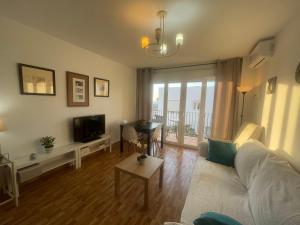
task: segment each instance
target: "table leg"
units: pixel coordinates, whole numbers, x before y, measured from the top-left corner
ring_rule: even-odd
[[[110,154],[112,151],[112,146],[111,139],[109,139],[109,148]],[[122,139],[122,141],[123,141],[123,140]]]
[[[123,127],[124,126],[120,125],[120,152],[123,153],[123,147],[124,149],[123,143],[123,139],[122,135],[123,131]]]
[[[17,170],[13,162],[12,166],[12,170],[13,188],[14,193],[15,197],[14,195],[15,199],[14,199],[15,201],[15,206],[18,207],[19,205],[19,188],[17,178]]]
[[[80,169],[81,167],[81,149],[79,148],[75,151],[76,157],[76,169]]]
[[[161,128],[161,148],[163,148],[163,143],[164,145],[163,141],[164,143],[164,125],[162,125]]]
[[[113,169],[115,170],[115,196],[119,196],[120,190],[120,170],[117,168]]]
[[[148,131],[147,134],[147,153],[150,157],[151,155],[151,146],[152,148],[151,144],[152,146],[151,139],[151,131]]]
[[[160,168],[159,185],[159,188],[162,188],[163,186],[163,180],[164,168],[164,164],[162,164],[162,166]]]
[[[144,209],[147,210],[148,210],[149,198],[149,193],[148,182],[149,184],[148,179],[145,179],[144,182]]]

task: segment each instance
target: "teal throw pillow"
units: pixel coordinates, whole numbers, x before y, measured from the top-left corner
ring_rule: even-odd
[[[234,161],[236,153],[236,149],[235,144],[231,142],[218,140],[208,139],[208,154],[206,159],[209,161],[210,161],[228,166],[234,167]]]
[[[208,212],[201,214],[200,217],[194,220],[194,225],[242,225],[242,224],[230,217],[225,215],[213,212]]]

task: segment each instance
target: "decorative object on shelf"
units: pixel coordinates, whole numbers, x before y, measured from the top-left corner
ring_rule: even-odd
[[[37,159],[37,154],[35,153],[31,153],[30,156],[30,160],[34,160]]]
[[[0,132],[3,132],[7,130],[5,125],[2,119],[0,119]],[[0,146],[0,160],[3,156],[1,154],[2,153],[1,148],[1,144]]]
[[[44,145],[45,150],[48,152],[50,152],[53,147],[54,147],[55,137],[49,136],[45,136],[47,137],[42,137],[40,141],[42,145],[43,147]]]
[[[253,88],[249,86],[240,86],[236,88],[238,89],[237,90],[241,93],[242,93],[242,104],[241,119],[241,125],[243,121],[244,107],[245,96],[247,92],[248,92]]]
[[[277,77],[273,77],[269,79],[268,79],[267,94],[271,94],[275,93],[276,89],[277,81]]]
[[[67,72],[67,105],[70,106],[89,106],[89,76],[71,72]]]
[[[295,78],[297,83],[300,83],[300,64],[299,62],[297,69],[296,68]]]
[[[94,78],[94,96],[97,97],[109,97],[109,80],[97,78]]]
[[[181,33],[177,33],[175,41],[175,45],[176,45],[175,49],[171,50],[170,49],[170,45],[166,43],[165,26],[165,19],[168,13],[164,10],[159,10],[161,11],[158,11],[157,15],[160,19],[160,27],[155,29],[155,42],[150,43],[150,39],[147,37],[142,37],[141,42],[141,46],[145,51],[148,55],[160,58],[165,57],[167,57],[175,55],[183,44],[183,34]]]
[[[26,95],[41,95],[54,96],[56,95],[55,74],[55,70],[29,65],[19,63],[18,66],[19,73],[20,89],[20,93]]]

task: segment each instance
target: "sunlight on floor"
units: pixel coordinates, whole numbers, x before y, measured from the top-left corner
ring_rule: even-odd
[[[198,146],[198,139],[197,137],[185,136],[184,137],[184,144],[192,146]],[[178,140],[175,134],[171,133],[166,137],[166,140],[170,142],[175,142],[175,144]]]

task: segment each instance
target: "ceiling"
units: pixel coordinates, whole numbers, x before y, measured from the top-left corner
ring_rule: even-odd
[[[74,44],[116,61],[133,67],[174,65],[195,63],[246,55],[258,40],[276,35],[293,15],[299,11],[300,5],[300,0],[163,0],[63,0],[0,0],[0,15],[7,17]],[[152,58],[146,55],[140,47],[140,38],[146,35],[152,38],[154,30],[159,24],[156,14],[159,9],[164,9],[169,12],[165,23],[168,40],[173,43],[177,32],[184,33],[184,45],[177,55],[163,59]]]

